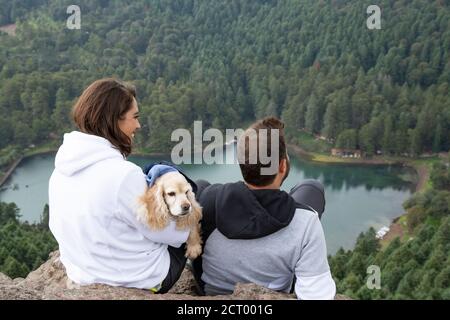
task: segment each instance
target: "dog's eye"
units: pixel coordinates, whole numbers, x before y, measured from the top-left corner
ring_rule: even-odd
[[[166,195],[171,196],[175,196],[175,192],[170,192]]]

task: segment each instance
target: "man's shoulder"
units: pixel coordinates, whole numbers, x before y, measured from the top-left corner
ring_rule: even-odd
[[[311,225],[314,221],[320,219],[318,218],[318,214],[317,212],[301,208],[297,208],[290,224],[297,227],[306,228]]]
[[[312,210],[301,208],[297,208],[294,215],[304,219],[311,219],[318,218],[318,213]]]

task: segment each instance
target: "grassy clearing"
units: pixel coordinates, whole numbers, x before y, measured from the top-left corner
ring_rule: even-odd
[[[51,152],[55,152],[57,150],[58,144],[56,141],[50,141],[45,143],[38,146],[32,148],[28,148],[24,149],[24,157],[35,156],[33,155],[43,154]]]
[[[429,189],[432,187],[431,182],[430,178],[429,180],[431,170],[433,166],[433,164],[437,163],[442,160],[437,156],[432,157],[423,159],[415,159],[410,161],[410,165],[415,168],[419,175],[419,180],[418,187],[416,191],[421,192],[425,190]]]
[[[330,154],[332,146],[331,144],[324,140],[318,139],[314,136],[310,134],[303,131],[301,131],[291,140],[297,145],[305,151],[325,155]]]

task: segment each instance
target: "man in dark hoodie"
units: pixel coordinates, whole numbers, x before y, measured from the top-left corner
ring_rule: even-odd
[[[234,183],[209,185],[206,181],[198,181],[197,197],[203,208],[202,226],[204,245],[204,252],[201,258],[197,258],[193,264],[195,276],[201,291],[208,295],[229,294],[233,292],[236,283],[255,283],[273,290],[285,292],[295,292],[299,299],[333,299],[336,291],[327,260],[327,253],[323,230],[319,220],[325,205],[322,185],[316,181],[308,181],[294,187],[290,194],[279,189],[289,172],[289,159],[284,138],[284,124],[276,118],[270,117],[256,122],[240,137],[237,152],[246,157],[240,158],[239,163],[244,180]],[[262,168],[268,168],[270,164],[262,164],[261,151],[257,150],[257,162],[249,161],[251,150],[251,134],[256,132],[257,142],[266,138],[266,144],[255,143],[259,147],[264,146],[268,149],[266,155],[271,155],[278,151],[278,155],[275,174],[262,174]],[[270,130],[277,130],[278,144],[270,143],[273,138]]]

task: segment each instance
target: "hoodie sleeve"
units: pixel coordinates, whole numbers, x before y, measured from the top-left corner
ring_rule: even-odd
[[[301,254],[295,268],[296,281],[295,290],[298,299],[305,300],[327,300],[334,299],[336,291],[336,287],[330,271],[327,259],[327,253],[325,239],[322,227],[317,215],[314,215],[308,224],[303,243]]]
[[[124,178],[119,188],[117,197],[118,201],[118,218],[132,227],[136,228],[144,237],[154,242],[166,244],[177,248],[187,241],[189,230],[177,230],[175,222],[172,221],[166,228],[160,231],[151,230],[145,225],[138,221],[137,217],[138,199],[141,196],[145,193],[147,186],[145,176],[138,167],[135,170],[131,170]]]
[[[198,196],[198,200],[202,208],[202,218],[201,223],[202,233],[203,245],[205,245],[207,240],[212,232],[216,229],[216,211],[215,207],[217,190],[223,186],[219,184],[213,184],[215,185],[210,185],[205,188]]]

